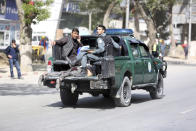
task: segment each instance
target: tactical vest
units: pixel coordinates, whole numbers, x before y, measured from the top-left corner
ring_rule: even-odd
[[[70,54],[70,53],[73,48],[74,44],[73,46],[73,42],[72,38],[68,37],[68,41],[63,47],[62,55],[64,59],[65,58]]]
[[[156,42],[153,46],[153,50],[154,52],[157,51],[157,47]]]
[[[103,56],[112,56],[113,54],[113,48],[112,37],[110,36],[100,36],[100,38],[102,38],[105,44],[104,49],[105,47],[105,50],[102,55]]]

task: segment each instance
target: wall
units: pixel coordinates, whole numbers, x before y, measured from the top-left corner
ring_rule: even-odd
[[[34,25],[32,25],[33,32],[33,36],[35,34],[40,34],[38,33],[45,34],[47,37],[48,35],[49,40],[53,40],[55,39],[56,31],[58,28],[60,20],[62,10],[63,0],[54,0],[53,4],[51,4],[50,9],[49,7],[51,14],[50,18],[47,19],[47,20],[39,22],[38,24]]]
[[[19,44],[19,24],[17,12],[16,4],[14,0],[1,0],[0,3],[0,49],[5,49],[10,43],[12,39],[16,39],[17,44]]]

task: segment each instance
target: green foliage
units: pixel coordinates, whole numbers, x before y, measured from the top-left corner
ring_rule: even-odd
[[[32,5],[31,3],[30,5],[30,1],[32,0],[23,0],[22,3],[23,1],[22,7],[24,11],[25,24],[27,25],[31,25],[32,23],[35,24],[48,18],[49,18],[50,14],[50,12],[48,11],[48,7],[52,2],[53,4],[53,0],[47,0],[44,2],[41,0],[34,0]]]
[[[145,4],[145,5],[149,11],[149,13],[150,11],[153,17],[156,13],[156,11],[161,11],[159,10],[165,11],[163,10],[168,11],[170,7],[170,6],[174,4],[176,0],[147,0]]]
[[[171,12],[170,12],[173,5],[175,4],[176,0],[147,0],[144,2],[142,2],[142,5],[145,11],[149,18],[151,18],[153,20],[155,27],[157,30],[157,32],[159,32],[161,36],[159,37],[166,38],[169,34],[170,33],[166,31],[169,24],[171,23],[169,23],[169,19],[168,15],[169,16]]]
[[[119,3],[123,0],[84,0],[80,3],[80,7],[81,11],[87,12],[91,12],[93,13],[92,16],[92,28],[95,28],[98,24],[102,24],[103,22],[104,15],[108,7],[111,2],[115,1]]]
[[[153,20],[155,27],[159,33],[160,33],[162,38],[166,38],[167,37],[169,33],[166,31],[169,24],[169,17],[168,17],[171,12],[170,12],[172,7],[175,3],[177,0],[137,0],[140,2],[148,17]],[[93,28],[95,28],[97,24],[101,24],[103,20],[104,14],[106,11],[109,5],[113,0],[83,0],[80,5],[80,9],[83,11],[88,12],[93,12],[92,19],[92,24]],[[112,13],[113,18],[121,19],[124,11],[120,8],[119,4],[112,10],[114,10]],[[132,10],[130,14],[131,17],[133,17],[134,10],[136,9],[133,4],[132,2],[134,1],[130,0],[130,10]],[[123,0],[114,0],[120,3]]]

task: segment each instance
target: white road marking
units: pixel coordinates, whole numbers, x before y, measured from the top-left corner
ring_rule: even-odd
[[[182,112],[179,113],[184,114],[194,111],[196,109],[190,109],[186,110]]]

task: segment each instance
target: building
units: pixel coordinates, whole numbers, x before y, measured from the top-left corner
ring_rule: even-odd
[[[0,0],[0,49],[4,49],[9,45],[10,45],[11,40],[14,39],[16,40],[17,44],[19,44],[20,30],[20,25],[18,17],[18,13],[15,0]],[[54,0],[54,2],[50,7],[51,17],[48,19],[44,21],[39,22],[39,24],[33,25],[32,23],[33,34],[31,35],[43,35],[47,36],[50,40],[55,40],[56,30],[58,27],[61,15],[62,10],[63,0]]]
[[[192,25],[191,34],[191,41],[195,41],[196,40],[196,36],[194,32],[196,32],[196,0],[193,0],[191,5],[190,5],[190,1],[184,0],[178,0],[178,2],[173,8],[173,17],[172,22],[174,26],[174,38],[175,36],[177,40],[182,41],[187,37],[188,37],[189,29],[189,23],[191,17],[191,27]],[[190,13],[190,8],[191,6],[191,16]]]
[[[173,27],[174,38],[178,44],[183,44],[184,42],[189,40],[190,37],[189,50],[189,56],[196,56],[196,34],[195,36],[196,28],[196,0],[177,0],[177,4],[173,7],[172,16],[173,14],[172,22],[174,29]],[[192,29],[190,31],[189,33],[189,29]],[[191,34],[190,36],[188,35]],[[190,28],[189,27],[190,25]]]
[[[20,30],[18,18],[18,14],[16,6],[15,0],[1,0],[0,3],[0,49],[5,49],[10,43],[12,39],[16,39],[16,42],[19,43],[19,36]]]
[[[76,26],[79,27],[81,26],[86,27],[88,26],[88,21],[85,19],[88,19],[88,15],[81,13],[79,7],[79,2],[82,0],[54,0],[53,4],[50,7],[51,16],[47,20],[39,22],[38,24],[34,25],[32,25],[33,33],[32,35],[34,36],[39,35],[44,35],[48,37],[50,41],[53,40],[58,39],[63,36],[60,35],[65,29],[71,29]],[[80,28],[83,29],[85,28]],[[51,28],[48,28],[49,27]]]
[[[48,37],[50,41],[51,40],[55,40],[56,36],[56,31],[59,27],[59,26],[61,19],[61,14],[64,0],[54,0],[54,2],[50,5],[49,9],[51,14],[50,17],[51,18],[46,19],[48,20],[42,21],[37,24],[36,25],[32,24],[33,34],[32,34],[33,36],[38,35],[43,35]]]
[[[63,8],[62,12],[61,19],[59,27],[59,29],[64,29],[68,28],[71,29],[75,27],[81,27],[78,29],[84,29],[85,27],[85,31],[89,25],[89,14],[86,12],[81,12],[79,5],[79,3],[83,0],[64,0]],[[82,30],[81,31],[82,33]]]

